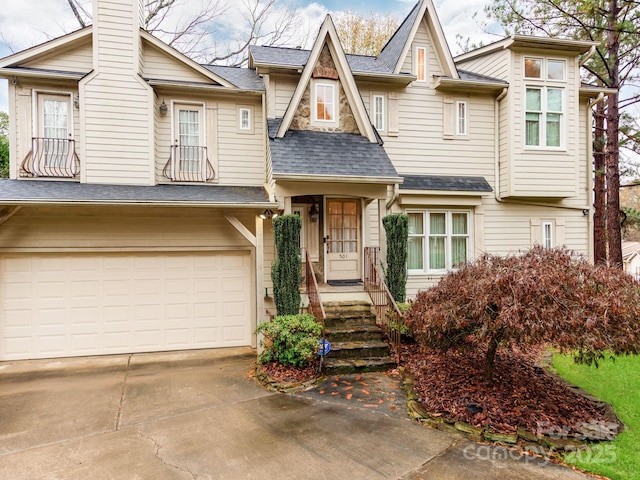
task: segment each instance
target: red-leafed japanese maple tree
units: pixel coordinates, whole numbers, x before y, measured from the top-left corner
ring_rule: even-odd
[[[579,363],[593,363],[604,357],[602,353],[627,354],[640,353],[640,286],[632,277],[617,269],[592,265],[582,259],[576,259],[565,249],[546,249],[535,247],[523,255],[502,257],[487,255],[443,277],[439,284],[418,294],[405,316],[406,324],[423,347],[445,350],[455,348],[485,348],[484,376],[486,381],[492,382],[496,352],[500,346],[516,345],[522,347],[550,344],[564,351],[573,351]]]

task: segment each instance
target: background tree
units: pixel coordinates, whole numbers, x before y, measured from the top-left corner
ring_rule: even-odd
[[[398,27],[398,18],[391,13],[383,15],[375,13],[370,13],[366,16],[362,16],[357,14],[351,10],[336,13],[333,18],[339,38],[346,53],[362,55],[377,56],[382,48]]]
[[[588,81],[597,85],[618,90],[625,86],[633,86],[638,78],[638,67],[640,63],[640,51],[637,47],[640,42],[640,2],[617,0],[493,0],[485,9],[488,18],[498,21],[505,29],[505,33],[542,34],[553,37],[557,36],[596,41],[600,43],[595,54],[585,66]],[[620,182],[620,111],[638,102],[640,97],[637,93],[623,89],[620,96],[617,92],[607,96],[606,103],[596,113],[596,129],[594,142],[595,166],[595,202],[596,214],[594,230],[596,261],[622,267],[619,190]]]
[[[7,112],[0,111],[0,177],[9,177],[9,143],[8,134],[9,118]]]
[[[307,41],[302,17],[297,10],[289,8],[285,3],[274,0],[201,0],[199,4],[192,0],[144,0],[144,28],[158,38],[193,59],[203,63],[215,63],[239,66],[247,62],[249,46],[258,44],[271,46],[288,44],[295,39],[299,42]],[[86,0],[66,0],[80,27],[90,24],[92,19]],[[214,36],[228,35],[232,32],[231,25],[235,25],[241,34],[233,36],[224,42],[216,43],[212,40]]]
[[[274,300],[278,316],[294,315],[298,313],[300,305],[301,261],[299,248],[302,223],[298,215],[282,215],[274,219],[273,223],[276,252],[277,256],[272,265],[271,277],[273,284]]]
[[[513,345],[524,348],[550,344],[564,351],[575,352],[577,361],[584,363],[597,363],[605,351],[619,354],[640,353],[640,290],[633,278],[616,268],[590,264],[585,260],[573,259],[568,251],[561,249],[544,249],[539,246],[520,256],[503,257],[487,255],[443,277],[437,286],[419,293],[405,316],[406,324],[423,347],[445,350],[453,348],[485,348],[484,377],[489,383],[493,379],[496,354],[499,347]]]

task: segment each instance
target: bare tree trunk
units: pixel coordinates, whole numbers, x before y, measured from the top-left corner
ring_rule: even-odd
[[[498,336],[495,336],[490,340],[485,357],[484,368],[484,380],[489,384],[493,383],[493,378],[494,374],[496,353],[500,341]]]
[[[605,148],[606,144],[605,135],[605,107],[603,102],[599,102],[596,107],[595,116],[595,123],[593,147],[594,167],[594,233],[594,263],[599,264],[607,264],[607,258],[606,207],[605,174]]]
[[[607,202],[607,224],[608,258],[610,265],[621,269],[623,268],[621,239],[619,191],[620,186],[619,175],[619,114],[618,93],[609,95],[607,105],[607,145],[606,152]],[[611,79],[611,87],[616,89],[620,88],[620,65],[619,54],[620,44],[619,40],[620,34],[617,23],[620,11],[618,0],[609,0],[608,25],[608,56]]]

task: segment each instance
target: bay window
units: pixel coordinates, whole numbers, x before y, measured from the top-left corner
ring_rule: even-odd
[[[421,273],[433,271],[443,271],[460,266],[470,260],[470,212],[466,211],[408,211],[408,253],[407,268],[410,273]]]

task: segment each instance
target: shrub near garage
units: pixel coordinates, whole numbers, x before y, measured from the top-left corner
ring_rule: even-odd
[[[263,364],[271,362],[276,362],[284,366],[304,367],[310,364],[318,355],[322,331],[322,327],[312,315],[304,314],[278,316],[273,321],[262,323],[256,331],[263,334],[266,339],[261,343],[265,348],[258,360]]]

